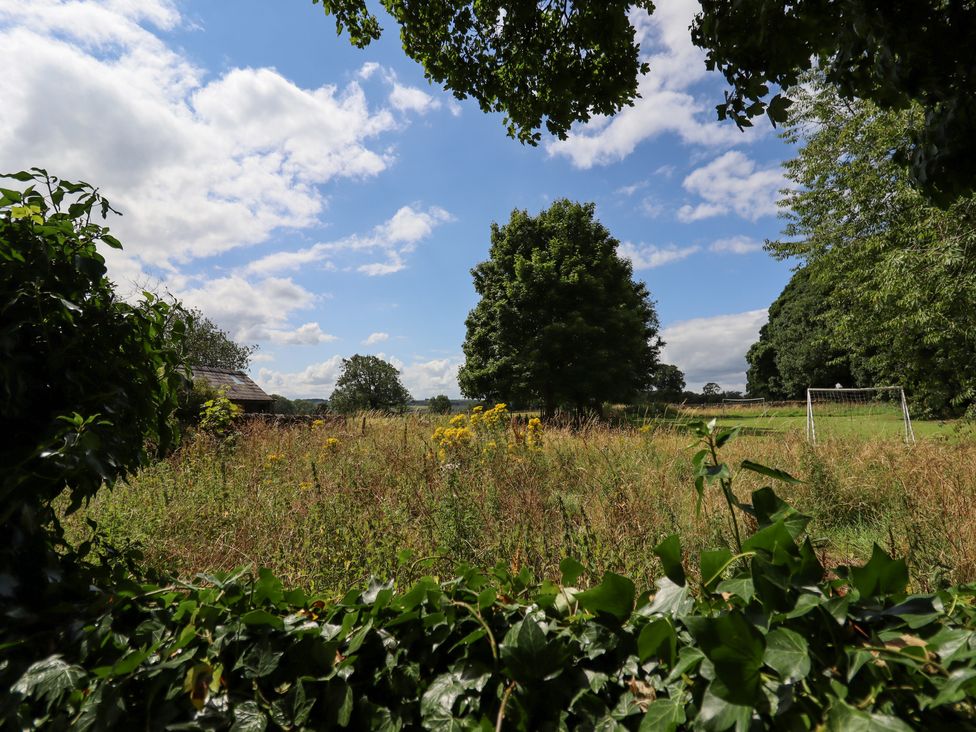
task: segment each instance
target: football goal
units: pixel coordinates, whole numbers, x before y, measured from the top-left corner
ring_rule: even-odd
[[[730,415],[735,414],[742,414],[747,412],[754,417],[758,412],[758,416],[766,416],[766,402],[765,398],[759,397],[757,398],[723,398],[721,403],[722,405],[722,411]]]
[[[757,398],[723,398],[721,402],[725,405],[735,406],[737,405],[742,406],[746,406],[753,405],[751,406],[764,405],[765,403],[765,398],[759,397]]]
[[[807,388],[807,413],[806,430],[808,441],[817,445],[818,439],[856,435],[865,436],[898,436],[908,444],[915,444],[915,439],[908,407],[902,386],[865,388]]]

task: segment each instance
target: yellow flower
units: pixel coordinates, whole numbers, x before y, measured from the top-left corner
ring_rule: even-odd
[[[450,424],[455,427],[457,427],[465,424],[466,418],[465,414],[458,414],[450,419]]]
[[[340,440],[334,437],[330,437],[326,439],[325,444],[326,449],[333,451],[337,450],[340,444]]]
[[[324,423],[324,421],[320,419],[317,419],[312,422],[312,426],[313,428],[322,426]]]
[[[646,433],[650,431],[651,429],[651,425],[649,424],[645,424],[640,427],[639,431],[642,433]]]

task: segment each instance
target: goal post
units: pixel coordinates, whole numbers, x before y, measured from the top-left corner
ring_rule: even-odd
[[[745,406],[752,405],[764,405],[766,400],[762,397],[755,398],[723,398],[722,403],[730,406],[741,405]]]
[[[819,439],[831,435],[873,434],[896,433],[908,444],[916,444],[908,406],[903,388],[898,386],[859,388],[807,388],[807,409],[806,432],[808,441],[815,445]]]

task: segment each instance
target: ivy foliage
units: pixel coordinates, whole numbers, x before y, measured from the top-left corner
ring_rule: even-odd
[[[734,468],[715,459],[736,432],[698,423],[702,449],[694,458],[697,489],[726,492],[732,511],[755,528],[734,545],[686,556],[676,535],[655,547],[665,574],[652,592],[640,592],[628,578],[609,572],[582,589],[585,568],[573,559],[562,560],[560,582],[539,581],[526,570],[460,568],[452,580],[429,576],[404,589],[376,579],[332,602],[287,589],[269,571],[200,575],[193,581],[145,581],[115,559],[98,564],[103,579],[73,624],[54,626],[31,643],[7,644],[0,677],[11,689],[0,703],[0,711],[15,727],[106,729],[137,720],[148,729],[398,729],[469,730],[607,729],[618,730],[737,729],[852,730],[972,729],[976,721],[976,586],[961,587],[923,595],[907,594],[908,568],[876,546],[867,564],[826,573],[805,530],[808,519],[780,500],[769,486],[754,492],[750,503],[738,502],[731,490]],[[795,480],[786,473],[746,461],[739,467],[776,481]]]
[[[0,409],[4,438],[0,443],[0,463],[5,467],[0,482],[0,524],[10,518],[12,510],[23,505],[40,506],[68,487],[73,508],[96,491],[149,459],[148,445],[160,452],[169,448],[178,436],[170,416],[184,380],[176,352],[162,335],[170,326],[172,307],[150,294],[139,304],[126,303],[115,294],[97,244],[120,248],[120,243],[96,220],[114,210],[92,185],[61,180],[38,168],[6,176],[22,186],[20,190],[0,188]]]

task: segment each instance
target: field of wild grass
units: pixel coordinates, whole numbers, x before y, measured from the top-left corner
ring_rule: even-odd
[[[625,429],[593,425],[578,430],[545,428],[535,423],[519,426],[490,411],[474,418],[366,416],[338,424],[276,426],[253,421],[224,441],[203,434],[187,440],[178,452],[109,492],[103,490],[90,506],[65,521],[70,538],[85,536],[84,518],[91,515],[115,542],[139,541],[149,562],[186,574],[251,564],[270,567],[286,581],[323,593],[340,593],[372,574],[407,580],[425,573],[448,574],[457,563],[527,567],[540,576],[557,577],[559,560],[568,555],[580,559],[596,577],[607,569],[628,575],[647,588],[661,571],[650,548],[670,533],[680,532],[684,549],[693,553],[731,539],[726,511],[716,487],[698,514],[690,461],[693,451],[689,434],[674,429]],[[910,449],[895,440],[844,439],[809,448],[800,431],[738,438],[727,445],[722,457],[735,468],[744,458],[786,470],[806,482],[774,487],[781,496],[814,518],[809,532],[828,567],[868,558],[873,542],[909,560],[915,590],[976,580],[976,439],[926,439]],[[743,500],[763,483],[757,474],[736,470],[735,490]]]

